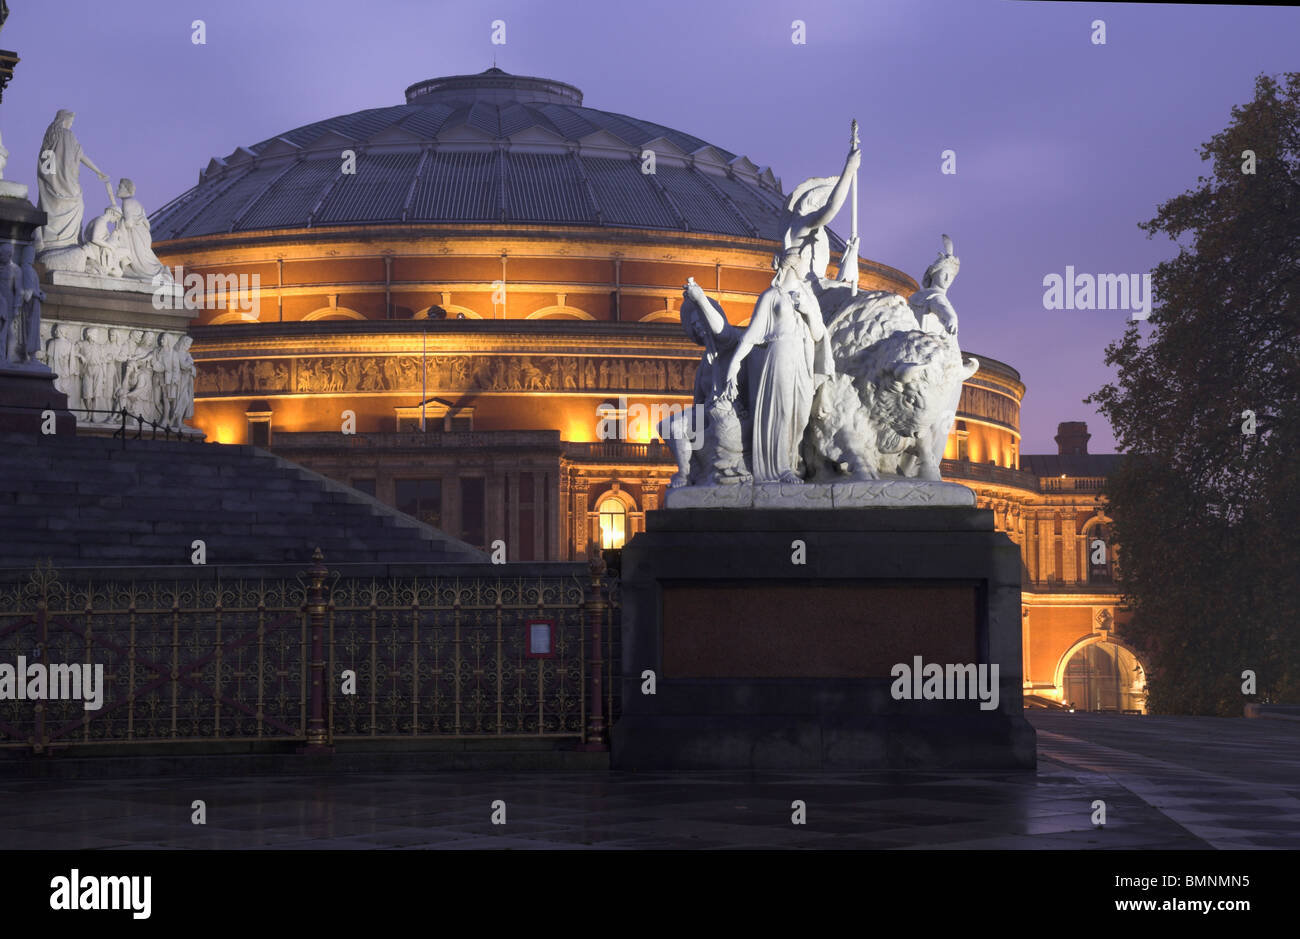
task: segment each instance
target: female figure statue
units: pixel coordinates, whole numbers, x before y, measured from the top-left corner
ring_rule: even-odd
[[[46,213],[48,219],[41,230],[42,254],[66,247],[78,247],[82,230],[84,203],[79,178],[80,168],[83,164],[105,181],[109,178],[84,153],[71,127],[75,116],[73,111],[60,109],[44,134],[38,159],[37,183],[38,187],[38,208]]]
[[[759,349],[758,360],[750,368],[752,431],[751,467],[754,483],[800,483],[800,445],[809,419],[814,391],[814,347],[824,341],[825,329],[819,307],[805,278],[799,273],[798,250],[797,245],[784,253],[771,286],[758,299],[750,322],[728,366],[725,398],[734,399],[740,367],[752,350]]]

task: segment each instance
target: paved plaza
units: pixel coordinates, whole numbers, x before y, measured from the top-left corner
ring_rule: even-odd
[[[1108,849],[1300,848],[1300,723],[1288,721],[1145,717],[1029,712],[1040,737],[1037,773],[770,773],[455,772],[153,779],[0,780],[0,849],[212,849],[535,848]],[[206,825],[191,825],[191,803],[206,801]],[[807,804],[807,824],[790,823],[794,799]],[[1092,826],[1093,802],[1106,803],[1105,829]],[[506,802],[506,824],[491,824],[493,801]]]

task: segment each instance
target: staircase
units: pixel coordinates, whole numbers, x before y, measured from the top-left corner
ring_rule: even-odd
[[[486,554],[347,486],[251,446],[171,441],[127,440],[56,434],[0,433],[0,567],[32,567],[39,559],[58,567],[189,565],[195,539],[205,542],[207,564],[290,563],[308,564],[316,546],[330,563],[376,563],[483,562]]]

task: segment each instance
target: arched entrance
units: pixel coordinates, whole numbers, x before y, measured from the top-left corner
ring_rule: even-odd
[[[1146,713],[1146,681],[1145,670],[1131,650],[1115,642],[1104,639],[1076,648],[1066,661],[1062,678],[1063,700],[1078,711],[1137,713]]]

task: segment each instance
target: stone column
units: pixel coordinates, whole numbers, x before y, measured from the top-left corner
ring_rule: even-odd
[[[1054,571],[1054,540],[1055,536],[1052,513],[1045,511],[1037,514],[1039,568],[1037,574],[1037,581],[1044,583],[1049,582]]]
[[[587,547],[590,537],[587,511],[589,498],[589,480],[577,476],[571,483],[571,559],[582,559],[587,557]]]
[[[557,489],[558,495],[554,505],[556,539],[555,544],[556,560],[567,560],[572,558],[571,551],[572,539],[570,473],[561,467]]]
[[[1072,510],[1063,515],[1062,521],[1063,557],[1064,570],[1063,575],[1064,582],[1068,584],[1075,584],[1079,582],[1079,571],[1078,554],[1079,536],[1077,532],[1077,514]]]

